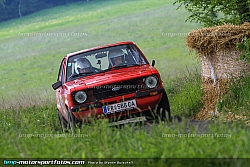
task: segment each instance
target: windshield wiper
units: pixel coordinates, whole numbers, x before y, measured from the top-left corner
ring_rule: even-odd
[[[136,66],[141,66],[141,64],[131,64],[127,67]]]
[[[111,67],[116,69],[119,68],[128,67],[128,65],[126,64],[121,64],[123,65],[121,65]]]
[[[94,73],[95,72],[91,71],[89,72],[85,72],[77,74],[75,74],[69,77],[72,78],[73,78],[86,75]]]

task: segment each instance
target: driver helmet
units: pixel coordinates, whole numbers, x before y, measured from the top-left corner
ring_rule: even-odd
[[[75,71],[77,74],[82,73],[79,71],[83,70],[84,72],[88,72],[92,71],[92,66],[88,59],[86,58],[80,58],[76,61],[75,66]]]
[[[108,57],[109,61],[111,65],[111,66],[115,66],[119,64],[121,64],[125,63],[125,55],[123,51],[119,50],[116,51],[112,52],[108,55]],[[118,59],[120,60],[117,61],[117,59]],[[117,63],[118,61],[118,64]]]

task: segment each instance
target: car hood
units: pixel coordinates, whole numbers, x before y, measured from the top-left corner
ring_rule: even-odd
[[[66,86],[73,87],[77,90],[80,89],[82,89],[82,87],[88,88],[92,88],[94,86],[105,85],[110,84],[121,81],[128,80],[141,77],[147,76],[152,74],[153,73],[158,73],[154,67],[148,66],[142,66],[138,67],[130,67],[129,69],[125,68],[118,69],[105,72],[106,73],[101,73],[93,75],[80,78],[77,79],[66,84],[68,85]]]

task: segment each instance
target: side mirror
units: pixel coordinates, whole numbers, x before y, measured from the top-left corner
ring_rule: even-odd
[[[53,85],[52,83],[52,88],[55,90],[62,86],[62,82],[60,81],[55,82]]]
[[[155,60],[152,60],[152,65],[154,68],[155,62]]]

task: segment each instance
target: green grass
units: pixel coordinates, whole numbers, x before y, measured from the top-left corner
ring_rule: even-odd
[[[169,100],[171,104],[171,111],[172,111],[174,115],[179,115],[191,118],[198,113],[201,109],[203,105],[202,101],[202,97],[203,93],[201,87],[202,83],[201,82],[201,77],[200,73],[197,72],[199,71],[194,71],[196,72],[190,73],[190,72],[186,74],[186,76],[178,78],[172,79],[171,82],[166,88],[167,93],[168,91]]]
[[[136,157],[145,158],[167,158],[171,157],[179,158],[183,157],[190,158],[221,158],[225,157],[230,158],[236,158],[240,157],[245,158],[249,157],[250,152],[248,148],[250,135],[249,130],[244,124],[227,124],[216,121],[209,127],[209,131],[205,132],[203,136],[199,136],[199,132],[197,128],[190,126],[189,136],[186,130],[186,122],[179,124],[175,123],[169,124],[154,124],[150,127],[150,131],[139,126],[127,125],[121,129],[108,126],[107,122],[98,120],[94,126],[85,125],[76,131],[76,133],[73,137],[70,133],[61,133],[59,124],[56,113],[54,110],[54,105],[49,105],[45,107],[34,107],[17,110],[1,112],[1,125],[2,132],[1,139],[1,148],[1,157],[16,158],[14,157],[33,158],[37,157],[42,158],[67,158],[71,157],[78,158],[132,158]]]
[[[228,113],[231,112],[237,115],[237,116],[241,116],[246,117],[246,122],[248,119],[248,123],[250,126],[250,119],[249,121],[250,115],[250,100],[249,102],[250,96],[250,84],[249,86],[250,80],[250,76],[245,75],[240,78],[236,80],[232,81],[232,85],[229,90],[227,94],[221,99],[218,105],[220,112]]]
[[[2,134],[0,138],[1,142],[0,157],[13,158],[33,158],[37,157],[42,158],[133,158],[179,158],[183,157],[190,158],[218,158],[222,157],[229,158],[250,157],[249,146],[249,129],[243,121],[230,125],[219,120],[215,120],[209,129],[208,134],[227,134],[227,137],[220,137],[216,136],[198,137],[199,130],[191,126],[189,133],[197,137],[178,137],[179,133],[187,136],[185,118],[190,118],[202,108],[201,64],[196,62],[195,58],[188,55],[188,51],[185,45],[185,36],[171,34],[175,33],[186,33],[200,26],[196,24],[185,23],[187,12],[183,10],[176,11],[176,6],[172,5],[173,1],[150,0],[134,1],[95,0],[88,2],[81,2],[44,10],[22,18],[0,23],[0,57],[1,61],[0,68],[0,127]],[[180,124],[173,123],[169,124],[152,125],[150,132],[137,126],[126,126],[121,129],[108,127],[106,122],[100,121],[94,126],[85,125],[77,131],[78,136],[73,137],[61,132],[56,112],[55,95],[50,85],[56,80],[60,62],[64,55],[71,52],[96,46],[126,40],[134,41],[142,49],[149,61],[156,60],[156,66],[161,74],[169,99],[173,115],[179,115],[184,117],[184,122]],[[235,111],[249,113],[249,80],[243,80],[231,88],[231,93],[221,103],[220,108],[222,112]],[[38,33],[55,33],[52,35],[39,36]],[[165,137],[174,133],[177,137]],[[72,35],[76,33],[81,35]]]

